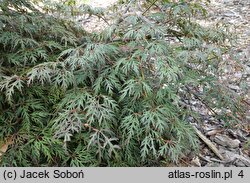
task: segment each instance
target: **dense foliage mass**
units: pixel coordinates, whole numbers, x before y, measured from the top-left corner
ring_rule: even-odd
[[[2,0],[0,7],[0,143],[9,146],[1,155],[1,166],[160,166],[162,162],[171,161],[176,161],[184,154],[197,147],[197,139],[190,124],[190,118],[199,121],[199,114],[191,109],[189,101],[195,99],[200,100],[208,108],[214,111],[219,111],[216,117],[227,122],[237,121],[237,117],[245,111],[235,97],[218,82],[219,68],[223,55],[230,46],[230,35],[223,26],[213,27],[203,27],[194,21],[194,16],[205,14],[204,6],[198,2],[182,1],[177,2],[167,1],[150,1],[140,4],[135,1],[124,1],[115,8],[117,19],[111,22],[107,29],[100,33],[86,33],[84,28],[74,23],[72,16],[80,16],[84,14],[92,14],[105,19],[105,13],[98,9],[94,9],[85,5],[78,7],[74,1],[68,1],[62,6],[34,6],[33,1],[19,0]]]

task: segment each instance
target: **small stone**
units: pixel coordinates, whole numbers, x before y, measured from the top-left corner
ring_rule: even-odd
[[[238,159],[233,163],[238,167],[245,167],[247,166],[243,163],[245,162],[243,162]]]
[[[240,90],[240,87],[235,85],[228,85],[229,88],[233,90],[238,91]]]
[[[235,148],[239,147],[239,146],[241,142],[237,139],[233,140],[232,140],[230,144],[228,146],[231,148]]]
[[[240,155],[236,153],[226,150],[224,152],[224,157],[228,160],[235,163],[233,164],[236,165],[238,167],[250,167],[250,159],[247,157],[243,155]]]
[[[209,162],[211,163],[207,163],[206,167],[219,167],[220,164],[216,162]]]
[[[235,148],[239,147],[239,145],[241,142],[237,139],[233,140],[227,136],[225,135],[216,135],[214,139],[215,142],[220,145],[231,148]]]

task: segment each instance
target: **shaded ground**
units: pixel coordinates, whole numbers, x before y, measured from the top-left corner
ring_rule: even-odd
[[[86,31],[91,32],[98,32],[108,26],[108,24],[103,20],[96,17],[91,17],[89,20],[88,19],[84,25]],[[87,4],[93,7],[100,8],[107,8],[118,1],[119,0],[91,0],[86,3]]]

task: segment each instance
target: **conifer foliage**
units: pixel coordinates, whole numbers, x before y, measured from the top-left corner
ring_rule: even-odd
[[[230,37],[224,26],[211,28],[203,27],[194,21],[194,16],[205,14],[205,10],[201,3],[189,1],[149,1],[142,3],[135,1],[125,1],[112,9],[119,18],[111,21],[107,29],[100,33],[88,33],[68,16],[90,14],[105,19],[105,12],[84,5],[77,7],[75,3],[65,3],[61,12],[53,7],[38,10],[32,1],[1,0],[0,9],[0,136],[1,144],[8,142],[8,148],[0,157],[2,166],[159,166],[166,161],[172,161],[177,162],[180,157],[192,149],[197,149],[197,139],[188,119],[199,119],[199,114],[191,109],[189,100],[198,99],[210,109],[217,109],[221,111],[216,117],[227,122],[235,121],[244,109],[235,97],[223,88],[218,81],[219,67],[223,54],[228,50]],[[232,115],[227,115],[228,109]],[[66,9],[71,11],[68,15]]]

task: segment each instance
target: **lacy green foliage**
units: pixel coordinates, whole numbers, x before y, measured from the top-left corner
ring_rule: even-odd
[[[163,7],[162,11],[151,13],[145,8],[144,15],[133,13],[134,2],[130,1],[131,12],[127,12],[119,19],[119,23],[115,23],[101,33],[87,34],[66,20],[53,17],[34,10],[29,12],[23,11],[28,5],[18,4],[14,1],[4,1],[6,6],[1,6],[0,17],[0,53],[1,57],[0,84],[0,136],[3,141],[8,137],[13,138],[13,143],[2,157],[1,164],[5,166],[153,166],[160,165],[161,160],[175,161],[191,149],[197,149],[197,140],[192,128],[188,121],[190,117],[197,119],[198,114],[190,108],[189,100],[197,99],[204,103],[209,110],[219,109],[222,111],[218,117],[228,121],[236,119],[244,109],[218,82],[219,64],[230,40],[230,35],[226,34],[224,27],[210,28],[205,28],[191,20],[196,13],[205,13],[204,8],[197,3],[159,1],[157,5]],[[100,10],[92,11],[101,17]],[[145,3],[141,8],[148,7],[151,3]],[[16,11],[10,10],[9,6],[14,6]],[[232,115],[226,115],[229,109]]]

